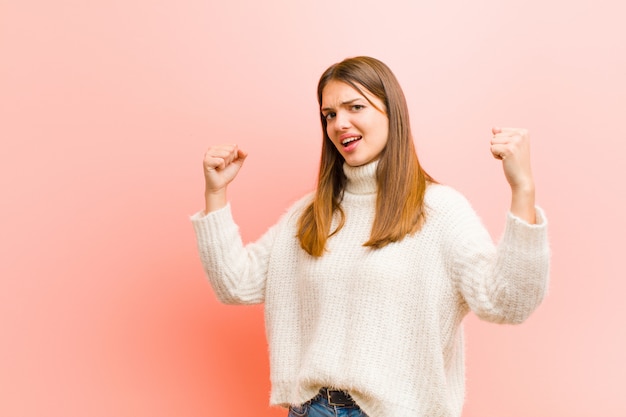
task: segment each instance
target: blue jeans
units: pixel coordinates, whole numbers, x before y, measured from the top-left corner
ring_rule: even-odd
[[[299,406],[294,406],[290,407],[288,417],[368,417],[358,406],[338,406],[330,405],[326,397],[322,395],[319,395],[306,403]]]

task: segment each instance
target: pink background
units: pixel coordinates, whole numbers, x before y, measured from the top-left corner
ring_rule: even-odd
[[[268,408],[269,380],[262,307],[231,307],[218,304],[200,268],[189,215],[203,207],[201,159],[208,144],[234,141],[251,154],[229,194],[246,241],[257,238],[293,200],[313,188],[321,139],[315,94],[317,79],[327,66],[346,57],[365,54],[380,58],[394,70],[407,94],[420,157],[430,174],[462,191],[469,198],[496,239],[501,232],[509,196],[499,163],[491,158],[488,148],[491,125],[527,127],[531,132],[539,204],[549,213],[553,262],[550,297],[525,324],[512,328],[467,319],[467,398],[464,417],[532,417],[625,415],[624,386],[626,344],[623,259],[626,203],[622,180],[626,142],[626,9],[620,1],[367,1],[330,1],[70,0],[0,0],[0,255],[0,416],[286,416],[286,411]]]

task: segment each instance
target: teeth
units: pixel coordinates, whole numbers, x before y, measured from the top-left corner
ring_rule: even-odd
[[[343,141],[342,140],[342,145],[344,145],[344,146],[352,142],[360,139],[362,137],[358,136],[356,137],[354,137],[348,138]]]

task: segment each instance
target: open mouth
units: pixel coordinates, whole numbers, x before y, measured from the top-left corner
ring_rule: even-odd
[[[342,141],[342,146],[346,147],[350,144],[359,140],[363,138],[360,136],[355,136],[353,137],[347,138]]]

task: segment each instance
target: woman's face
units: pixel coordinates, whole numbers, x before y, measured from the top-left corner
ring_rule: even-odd
[[[364,165],[377,159],[385,147],[388,139],[389,122],[383,102],[369,93],[366,89],[361,87],[363,94],[348,84],[337,80],[332,80],[322,89],[322,100],[321,111],[327,122],[326,133],[349,166],[359,166]]]

